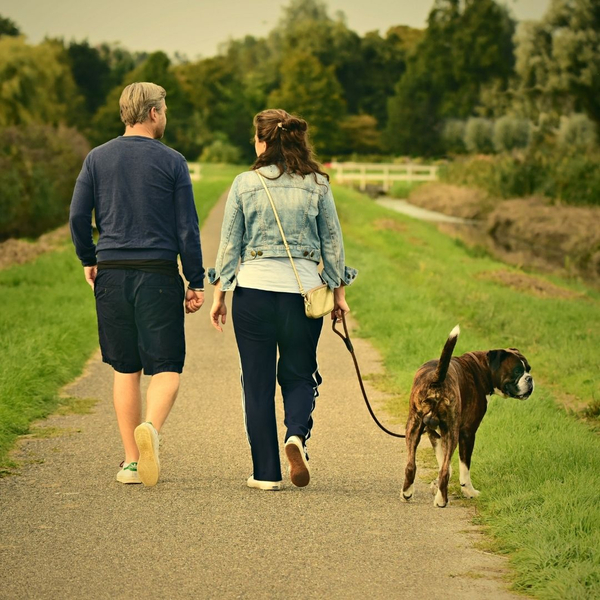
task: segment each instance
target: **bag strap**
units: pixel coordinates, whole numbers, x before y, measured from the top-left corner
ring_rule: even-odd
[[[280,231],[284,245],[286,250],[294,272],[295,274],[302,297],[305,297],[306,294],[304,290],[293,260],[290,249],[281,224],[272,196],[266,184],[264,177],[257,170],[256,172],[268,196]]]

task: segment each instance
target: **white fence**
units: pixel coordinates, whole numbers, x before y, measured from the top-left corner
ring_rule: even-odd
[[[188,166],[190,174],[190,177],[192,181],[197,181],[201,179],[201,167],[200,163],[188,162]]]
[[[360,189],[364,191],[369,183],[382,183],[384,193],[389,191],[394,181],[414,182],[419,181],[433,181],[437,180],[438,167],[412,164],[385,164],[367,163],[335,162],[331,164],[331,168],[336,170],[335,181],[341,184],[358,181]]]

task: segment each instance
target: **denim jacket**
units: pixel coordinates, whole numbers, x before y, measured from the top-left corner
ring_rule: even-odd
[[[332,290],[343,283],[350,286],[357,274],[356,270],[346,266],[341,229],[329,183],[323,176],[317,174],[317,182],[312,174],[304,176],[284,174],[273,181],[267,178],[277,176],[279,172],[275,165],[260,168],[272,196],[293,257],[308,259],[318,263],[323,260],[322,278]],[[236,176],[229,193],[223,220],[220,243],[215,268],[208,269],[208,279],[213,286],[221,279],[221,291],[232,291],[236,285],[236,271],[240,259],[244,262],[273,257],[287,257],[287,253],[268,197],[257,174],[252,170]]]

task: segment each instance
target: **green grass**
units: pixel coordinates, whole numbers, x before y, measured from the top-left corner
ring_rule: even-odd
[[[211,209],[232,182],[236,175],[248,169],[248,166],[242,166],[222,164],[214,164],[204,163],[201,168],[201,173],[202,177],[200,181],[194,182],[194,193],[200,224],[204,223]]]
[[[600,396],[598,374],[598,349],[600,345],[599,293],[580,284],[552,278],[552,283],[580,294],[574,299],[543,298],[487,280],[484,274],[508,267],[439,234],[435,227],[381,208],[360,193],[338,187],[334,190],[343,227],[348,263],[361,271],[347,295],[362,336],[369,338],[382,353],[387,373],[386,384],[396,395],[389,408],[396,416],[405,414],[413,374],[424,361],[437,357],[450,330],[459,322],[462,331],[455,353],[516,346],[529,358],[536,381],[536,392],[527,402],[498,398],[493,399],[478,435],[472,470],[473,483],[483,494],[475,502],[480,520],[488,528],[495,551],[509,553],[514,567],[514,588],[541,598],[600,598],[600,502],[600,440],[587,424],[561,409],[557,401],[574,400],[595,407]]]
[[[84,411],[89,403],[73,403],[60,398],[60,389],[80,374],[86,362],[98,345],[93,294],[83,278],[83,270],[68,239],[62,248],[39,257],[33,262],[0,271],[0,341],[0,475],[15,466],[8,460],[8,453],[17,436],[28,433],[32,421],[42,418],[58,410]],[[203,178],[193,185],[201,224],[233,179],[244,167],[220,165],[203,165]]]
[[[66,243],[64,248],[41,256],[34,263],[17,266],[0,272],[0,358],[3,376],[0,380],[0,466],[6,466],[6,454],[17,436],[28,432],[30,422],[48,415],[58,405],[60,388],[80,374],[85,362],[97,346],[97,339],[93,296],[83,277],[83,271],[71,248]]]
[[[389,192],[389,196],[396,198],[403,199],[408,199],[412,191],[424,183],[422,182],[412,182],[396,181],[392,186]]]

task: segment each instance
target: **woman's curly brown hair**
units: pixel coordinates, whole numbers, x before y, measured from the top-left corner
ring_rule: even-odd
[[[281,109],[267,109],[257,114],[254,118],[253,122],[258,140],[267,144],[265,152],[258,157],[251,168],[255,170],[263,166],[276,165],[279,170],[279,174],[276,178],[280,177],[284,172],[304,176],[312,173],[317,181],[316,174],[322,174],[329,182],[329,176],[322,170],[321,166],[313,157],[312,149],[308,139],[308,124],[304,119],[292,115]]]

